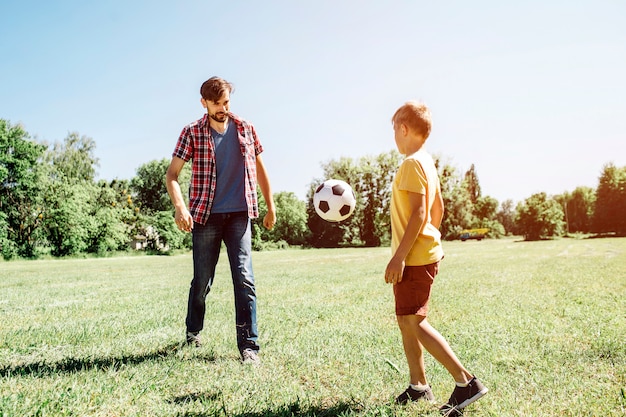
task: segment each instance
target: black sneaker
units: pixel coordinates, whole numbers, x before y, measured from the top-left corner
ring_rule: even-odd
[[[395,403],[403,405],[412,402],[417,401],[422,399],[431,402],[435,401],[435,398],[430,387],[423,391],[416,390],[409,386],[406,390],[395,399]]]
[[[462,387],[456,386],[447,403],[440,408],[440,412],[445,416],[451,416],[458,415],[461,410],[470,404],[474,402],[486,394],[488,390],[476,377],[472,378],[467,387]]]
[[[199,333],[200,332],[187,332],[186,337],[186,344],[195,347],[200,347],[202,346],[201,339]]]

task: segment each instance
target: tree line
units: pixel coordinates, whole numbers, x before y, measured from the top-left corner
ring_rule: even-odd
[[[163,181],[170,159],[154,160],[141,165],[132,179],[95,180],[99,162],[95,155],[96,144],[92,138],[71,132],[63,141],[50,144],[37,142],[19,125],[0,119],[0,252],[4,259],[41,257],[48,254],[57,257],[92,253],[102,256],[132,248],[166,253],[172,250],[191,248],[190,235],[177,229],[173,219],[173,210]],[[304,202],[292,192],[279,192],[274,195],[278,216],[275,228],[269,232],[260,225],[266,206],[259,192],[261,217],[253,222],[253,246],[257,250],[295,246],[318,247],[367,246],[388,245],[390,240],[389,204],[393,176],[403,158],[395,151],[354,159],[345,157],[321,163],[323,176],[311,181]],[[446,211],[441,231],[445,239],[456,239],[463,229],[489,228],[489,237],[497,238],[506,235],[520,235],[529,241],[573,233],[626,234],[626,222],[621,214],[626,204],[626,167],[604,166],[597,188],[578,187],[574,191],[555,196],[538,193],[517,204],[510,200],[499,203],[495,198],[483,195],[475,166],[462,173],[441,157],[436,157]],[[328,223],[317,216],[312,204],[314,191],[323,180],[329,178],[342,179],[352,186],[357,199],[355,213],[342,223]],[[188,163],[181,175],[181,186],[189,185],[190,169]]]

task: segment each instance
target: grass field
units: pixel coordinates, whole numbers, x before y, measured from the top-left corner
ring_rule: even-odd
[[[151,257],[144,256],[97,259],[0,262],[0,416],[217,416],[240,417],[283,416],[438,416],[436,406],[425,404],[396,407],[391,402],[408,384],[408,373],[394,316],[392,290],[382,279],[389,248],[366,249],[296,250],[254,253],[254,264],[259,302],[259,320],[262,366],[241,366],[236,348],[232,288],[224,252],[220,262],[214,288],[209,297],[204,348],[182,348],[187,291],[192,273],[191,256]],[[445,243],[446,256],[435,285],[430,321],[448,340],[466,366],[491,389],[488,395],[466,409],[465,416],[624,416],[626,412],[626,238],[606,238],[525,242],[494,240]],[[431,385],[439,403],[446,401],[454,385],[448,373],[427,354],[426,363]]]

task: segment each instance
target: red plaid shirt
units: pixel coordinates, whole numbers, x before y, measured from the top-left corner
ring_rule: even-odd
[[[189,210],[195,222],[206,225],[214,199],[217,179],[214,143],[210,133],[210,126],[207,113],[202,118],[184,127],[177,142],[173,155],[186,161],[192,160],[192,173],[189,194]],[[248,214],[250,218],[258,217],[258,206],[256,188],[257,184],[256,165],[256,156],[264,150],[259,140],[253,125],[229,112],[230,121],[234,122],[236,126],[242,154],[244,158],[245,172],[245,196],[248,208]]]

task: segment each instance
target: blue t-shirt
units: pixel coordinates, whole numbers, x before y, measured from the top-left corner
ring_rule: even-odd
[[[247,211],[248,209],[245,197],[245,174],[244,157],[242,154],[235,123],[230,120],[224,133],[221,134],[211,128],[211,136],[214,142],[215,148],[216,172],[217,176],[215,196],[211,210],[211,213],[230,213],[234,212]]]

